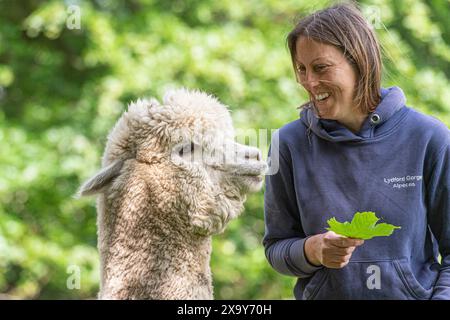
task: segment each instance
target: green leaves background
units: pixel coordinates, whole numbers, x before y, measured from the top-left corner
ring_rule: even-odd
[[[295,81],[284,39],[299,15],[322,8],[328,1],[284,0],[219,0],[117,0],[67,1],[2,0],[0,7],[0,293],[18,298],[93,298],[98,290],[99,270],[96,246],[96,216],[94,199],[73,200],[78,185],[98,169],[107,134],[130,100],[145,96],[161,97],[167,87],[203,88],[231,107],[236,128],[278,128],[299,116],[296,107],[308,98]],[[399,0],[360,1],[367,6],[370,20],[382,23],[375,29],[384,48],[386,69],[383,86],[399,85],[406,92],[408,105],[450,124],[449,90],[450,58],[449,1]],[[275,273],[266,262],[261,242],[264,233],[263,210],[263,191],[248,198],[244,214],[232,223],[223,235],[214,238],[212,264],[216,299],[273,299],[292,298],[293,279]],[[67,7],[72,4],[81,8],[81,30],[66,28]],[[80,266],[81,288],[71,290],[66,287],[70,265]]]

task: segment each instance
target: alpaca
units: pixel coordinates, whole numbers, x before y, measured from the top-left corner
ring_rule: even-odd
[[[241,214],[247,193],[259,191],[267,166],[257,148],[242,145],[234,142],[234,130],[228,109],[214,97],[200,91],[179,89],[166,92],[161,105],[156,99],[140,100],[130,104],[127,112],[122,115],[109,135],[102,161],[102,169],[80,187],[79,196],[98,194],[97,207],[98,245],[101,263],[100,299],[213,299],[212,277],[209,264],[212,247],[211,236],[222,232],[229,221]]]

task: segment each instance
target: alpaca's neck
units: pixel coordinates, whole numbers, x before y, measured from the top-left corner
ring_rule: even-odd
[[[179,237],[169,237],[155,233],[144,233],[136,235],[126,235],[116,239],[106,248],[101,248],[103,266],[102,296],[116,298],[134,298],[143,299],[147,298],[158,299],[212,299],[212,282],[210,269],[211,237],[199,237],[195,239],[189,236]]]

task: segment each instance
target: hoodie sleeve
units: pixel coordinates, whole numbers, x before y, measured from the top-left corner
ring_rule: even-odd
[[[449,143],[438,153],[437,159],[431,168],[430,177],[426,190],[427,194],[427,204],[429,224],[434,235],[438,242],[439,250],[442,260],[438,279],[434,287],[432,300],[450,300],[450,190],[450,144]]]
[[[307,238],[302,228],[299,211],[297,205],[292,174],[292,166],[281,153],[277,147],[272,143],[269,153],[269,168],[274,169],[273,163],[278,163],[278,169],[275,174],[266,176],[266,188],[264,198],[265,232],[263,243],[265,250],[266,257],[272,267],[281,274],[303,278],[312,276],[314,272],[321,268],[310,264],[307,260],[304,251],[304,243]],[[278,151],[274,151],[271,158],[271,149]]]

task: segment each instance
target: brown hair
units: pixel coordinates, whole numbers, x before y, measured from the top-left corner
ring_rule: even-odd
[[[349,63],[353,66],[357,76],[357,85],[354,100],[356,105],[362,112],[366,113],[373,112],[380,101],[381,72],[382,68],[380,48],[374,32],[369,24],[365,19],[357,5],[352,2],[340,3],[316,12],[301,19],[289,34],[286,40],[290,51],[292,62],[297,80],[299,82],[298,67],[296,61],[296,41],[301,35],[317,41],[334,46],[341,50]],[[309,102],[300,107],[308,106]]]

